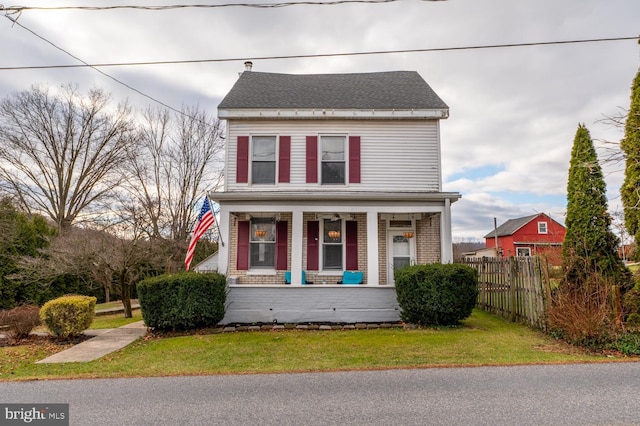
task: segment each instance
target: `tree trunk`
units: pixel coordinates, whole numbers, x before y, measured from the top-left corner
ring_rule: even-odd
[[[108,286],[106,286],[104,287],[105,295],[105,303],[111,302],[110,301],[110,290]]]
[[[132,318],[131,297],[130,290],[130,286],[126,284],[125,280],[121,279],[120,285],[121,291],[122,301],[124,309],[124,314],[125,318]]]

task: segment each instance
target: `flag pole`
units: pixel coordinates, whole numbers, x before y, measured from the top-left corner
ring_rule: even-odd
[[[223,241],[221,233],[218,222],[220,221],[216,220],[215,223],[218,230],[218,236],[220,243],[222,246],[223,247],[225,246],[224,241]],[[220,213],[220,209],[219,208],[218,213]]]

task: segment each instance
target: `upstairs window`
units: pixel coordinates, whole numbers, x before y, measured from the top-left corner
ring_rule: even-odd
[[[321,184],[345,184],[346,167],[345,158],[345,136],[320,136],[321,162]]]
[[[276,235],[276,227],[274,218],[252,218],[250,226],[250,269],[275,269]]]
[[[548,232],[547,223],[545,222],[538,222],[538,233],[541,234],[547,234]]]
[[[275,184],[276,170],[276,136],[252,136],[251,173],[251,180],[253,184]]]

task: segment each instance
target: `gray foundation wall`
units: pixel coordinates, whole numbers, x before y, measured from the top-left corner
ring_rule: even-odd
[[[320,322],[347,323],[374,322],[400,322],[400,313],[394,287],[374,286],[317,285],[297,286],[286,285],[274,286],[259,286],[237,285],[228,287],[226,314],[221,323],[225,324],[242,323],[297,323]]]

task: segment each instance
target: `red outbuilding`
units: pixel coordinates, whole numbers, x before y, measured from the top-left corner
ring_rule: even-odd
[[[564,226],[544,213],[540,213],[529,216],[509,220],[484,236],[486,248],[495,248],[497,243],[499,257],[545,255],[551,265],[560,265],[562,261],[561,250],[566,231]]]

